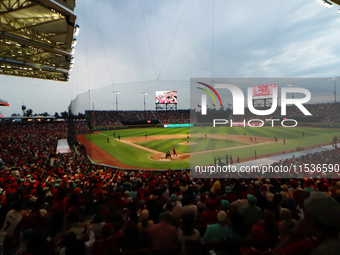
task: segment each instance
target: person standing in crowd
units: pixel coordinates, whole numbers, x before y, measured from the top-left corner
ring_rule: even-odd
[[[140,221],[137,225],[141,239],[141,243],[146,247],[148,247],[149,243],[149,240],[148,240],[150,229],[154,226],[154,222],[153,221],[149,219],[149,213],[147,209],[145,209],[141,212],[140,217]]]
[[[182,218],[182,222],[181,227],[178,231],[178,238],[182,246],[183,246],[186,240],[190,240],[199,242],[200,240],[200,234],[198,230],[194,228],[195,218],[194,220],[194,215],[190,214],[184,214]]]
[[[18,245],[20,237],[19,231],[17,231],[17,227],[20,222],[21,222],[22,218],[21,210],[22,208],[22,200],[18,200],[14,202],[13,209],[10,210],[7,214],[3,225],[0,232],[0,241],[3,245],[2,249],[5,253],[6,254],[11,254],[17,245]],[[1,246],[0,249],[1,251]]]
[[[256,206],[257,199],[253,196],[253,195],[249,194],[247,196],[248,203],[249,205],[244,207],[241,212],[242,216],[243,214],[245,224],[249,226],[253,226],[251,225],[254,224],[260,221],[262,216],[262,212],[260,208]]]
[[[230,229],[226,226],[227,220],[227,215],[225,211],[220,211],[217,216],[218,223],[214,224],[208,226],[205,233],[203,237],[203,241],[209,243],[216,242],[220,242],[230,237],[231,233]]]
[[[179,201],[178,200],[178,196],[175,194],[171,194],[170,199],[168,203],[170,203],[172,207],[171,206],[171,211],[173,215],[177,218],[181,218],[183,213],[183,207],[181,202]],[[166,209],[167,204],[165,204],[163,208]]]
[[[149,239],[151,247],[152,248],[157,249],[161,249],[169,247],[179,246],[179,242],[178,237],[177,230],[172,224],[173,217],[170,212],[165,212],[160,215],[160,221],[157,225],[152,226],[149,232]]]

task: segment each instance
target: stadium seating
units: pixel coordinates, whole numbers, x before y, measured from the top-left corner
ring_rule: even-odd
[[[217,211],[225,210],[231,217],[228,224],[231,235],[226,237],[226,243],[191,243],[192,251],[200,251],[200,254],[206,254],[211,250],[232,254],[235,249],[245,250],[255,245],[250,230],[241,229],[243,208],[248,205],[247,194],[253,194],[262,212],[270,211],[274,216],[278,233],[280,233],[280,223],[284,221],[280,216],[280,208],[286,208],[289,212],[289,220],[299,220],[299,207],[312,191],[320,191],[340,201],[340,182],[336,179],[313,178],[309,179],[231,179],[215,180],[209,179],[191,180],[189,171],[171,171],[159,173],[146,170],[128,172],[123,169],[117,169],[93,164],[88,160],[85,149],[75,153],[56,155],[55,150],[58,139],[67,138],[68,132],[68,123],[0,123],[0,130],[0,185],[1,195],[0,222],[3,227],[1,234],[5,235],[4,250],[9,253],[24,249],[21,254],[44,254],[55,253],[61,248],[70,249],[81,241],[90,251],[92,234],[106,230],[109,237],[119,233],[126,238],[127,225],[134,226],[140,219],[142,209],[148,209],[150,219],[156,224],[168,201],[177,200],[185,211],[189,202],[195,206],[200,198],[200,194],[206,194],[208,203],[213,203]],[[329,164],[340,164],[340,148],[295,159],[294,164],[302,164],[311,160],[320,161],[326,159]],[[13,211],[15,202],[20,202],[22,219],[11,236],[7,235],[5,230],[8,213]],[[155,251],[149,247],[130,251],[124,249],[121,253],[127,255],[148,254],[179,254],[181,247],[173,247]],[[189,122],[189,116],[187,111],[160,117],[161,113],[153,112],[153,117],[157,117],[163,123],[172,122]],[[96,232],[92,221],[96,215],[102,215],[105,227]],[[330,106],[322,105],[321,109],[315,106],[319,115],[325,110],[331,113],[323,119],[339,114]],[[198,229],[203,235],[207,225],[200,225],[200,213],[195,218],[194,229]],[[88,123],[79,122],[78,132],[89,132]],[[61,240],[71,230],[78,236],[76,240]],[[140,111],[126,115],[130,118],[141,117]],[[230,208],[224,208],[221,201],[230,199]],[[212,188],[218,180],[221,188],[213,192]],[[87,225],[86,230],[81,233],[79,223]],[[181,230],[182,217],[176,219],[179,226],[174,223]],[[104,125],[116,125],[112,122],[103,120]],[[111,117],[110,113],[103,113],[103,119]],[[282,193],[285,189],[284,184],[288,187],[290,193]],[[101,121],[101,113],[97,112],[98,121]],[[291,160],[287,160],[279,164],[289,164]],[[129,195],[136,191],[136,196]],[[34,246],[37,242],[42,245]],[[280,240],[279,234],[275,237]],[[123,248],[117,244],[118,249]],[[26,238],[20,239],[20,235]]]

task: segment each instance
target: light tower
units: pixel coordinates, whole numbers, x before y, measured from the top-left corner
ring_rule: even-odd
[[[146,92],[142,92],[142,93],[144,96],[144,111],[146,111],[146,95],[148,95],[148,93]]]

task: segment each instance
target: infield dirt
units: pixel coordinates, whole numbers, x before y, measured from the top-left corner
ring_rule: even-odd
[[[159,161],[173,161],[184,160],[190,158],[190,155],[216,151],[221,151],[229,149],[236,148],[236,147],[232,147],[216,149],[212,150],[189,153],[178,153],[177,156],[171,154],[171,159],[165,159],[165,153],[160,152],[140,145],[136,144],[141,142],[159,140],[165,140],[183,138],[187,138],[188,135],[184,134],[179,134],[175,135],[159,135],[143,137],[139,137],[125,138],[119,141],[152,153],[149,157],[149,159]],[[261,144],[272,143],[274,142],[273,138],[260,137],[256,137],[256,142],[254,137],[235,135],[211,134],[206,136],[201,134],[194,134],[189,137],[202,138],[206,138],[232,141],[241,142],[247,145],[242,145],[245,147],[253,146]],[[184,142],[178,143],[181,145],[187,145],[189,146],[196,143],[188,141],[190,142]],[[242,146],[236,146],[241,148]]]

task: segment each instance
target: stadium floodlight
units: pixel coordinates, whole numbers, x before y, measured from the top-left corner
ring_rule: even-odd
[[[146,92],[142,92],[142,93],[144,96],[144,111],[146,111],[146,101],[145,98],[147,94],[148,96],[148,93]]]
[[[336,81],[338,77],[332,77],[330,78],[329,79],[329,80],[333,80],[334,82],[334,103],[336,103]]]
[[[114,94],[116,94],[116,111],[118,111],[118,94],[120,94],[120,91],[113,91]]]
[[[77,39],[74,38],[72,41],[72,47],[75,47],[77,43]]]
[[[80,28],[78,24],[76,24],[74,31],[74,35],[77,36],[79,35],[79,32]]]
[[[75,52],[75,48],[73,47],[72,46],[70,54],[71,52],[72,56]]]
[[[295,83],[290,83],[292,84],[287,84],[287,86],[292,87],[296,85]],[[292,94],[292,98],[294,99],[294,91]]]
[[[316,0],[316,2],[324,6],[324,7],[331,8],[333,7],[333,3],[327,0]]]

